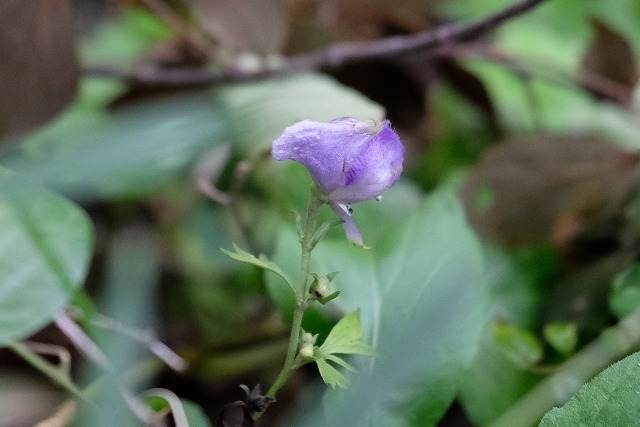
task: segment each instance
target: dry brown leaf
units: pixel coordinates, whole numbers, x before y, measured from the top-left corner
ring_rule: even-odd
[[[469,174],[459,193],[471,223],[482,236],[494,241],[514,245],[553,243],[561,247],[569,245],[574,238],[593,227],[607,223],[623,215],[631,193],[637,187],[640,176],[640,154],[629,152],[616,145],[601,138],[548,135],[533,135],[503,142],[487,151],[478,164]]]
[[[594,28],[595,34],[584,56],[580,71],[579,80],[587,90],[600,99],[605,99],[623,104],[627,104],[631,101],[634,89],[639,77],[637,64],[632,47],[627,39],[613,28],[599,20],[593,20],[592,24]]]
[[[75,52],[75,37],[71,0],[1,0],[0,5],[0,102],[0,134],[22,132],[32,129],[58,114],[75,97],[79,75],[79,70]]]

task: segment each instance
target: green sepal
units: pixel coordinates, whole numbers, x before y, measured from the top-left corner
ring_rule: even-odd
[[[249,264],[254,265],[274,273],[281,277],[289,286],[297,297],[300,297],[299,292],[285,272],[280,269],[278,265],[268,259],[265,255],[261,254],[257,257],[241,249],[233,243],[234,253],[223,248],[219,248],[222,252],[233,259]]]
[[[316,230],[309,242],[309,247],[314,248],[317,244],[326,234],[329,230],[337,225],[342,224],[344,221],[341,219],[335,219],[326,221],[319,226]]]
[[[340,295],[341,291],[337,291],[331,294],[326,297],[322,298],[317,298],[317,300],[320,304],[324,305],[330,301],[336,298]]]

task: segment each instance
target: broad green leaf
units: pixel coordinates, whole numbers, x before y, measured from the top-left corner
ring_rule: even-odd
[[[320,356],[335,354],[359,354],[373,356],[375,353],[369,344],[361,340],[363,333],[360,323],[360,312],[357,310],[342,319],[335,325],[322,345],[317,351]]]
[[[234,243],[234,252],[232,252],[222,248],[219,249],[228,256],[236,260],[260,267],[266,270],[271,271],[281,277],[296,295],[298,295],[299,291],[285,272],[281,270],[277,264],[267,259],[265,255],[261,255],[257,257],[239,248]]]
[[[640,306],[640,264],[637,264],[619,275],[614,280],[612,290],[609,299],[609,306],[612,312],[620,319],[625,317],[637,310]]]
[[[465,370],[475,353],[486,315],[486,294],[481,249],[473,233],[467,226],[459,204],[451,192],[439,191],[419,205],[417,209],[401,213],[409,216],[401,227],[392,228],[369,250],[356,249],[341,236],[321,241],[312,257],[312,271],[321,274],[332,271],[339,272],[332,284],[343,293],[330,306],[346,313],[360,308],[365,343],[371,342],[379,357],[353,360],[360,373],[350,376],[353,382],[347,390],[329,390],[325,402],[325,419],[299,421],[298,425],[408,426],[413,425],[429,426],[436,424],[451,403],[458,390]],[[296,265],[295,232],[287,230],[279,237],[275,261],[288,268]],[[276,283],[271,281],[271,291],[277,294]],[[391,206],[397,212],[399,206]]]
[[[30,137],[18,152],[0,158],[4,166],[20,172],[24,175],[75,198],[142,196],[156,190],[183,177],[185,170],[201,157],[204,152],[223,140],[226,120],[213,91],[206,90],[161,96],[115,108],[107,112],[97,111],[91,114],[76,111],[77,117],[61,118],[62,123],[55,123]],[[87,114],[92,120],[82,120]]]
[[[560,353],[566,356],[575,351],[578,341],[577,326],[573,323],[567,323],[555,322],[545,326],[544,331],[544,336],[547,342],[556,350]]]
[[[494,337],[499,348],[510,360],[518,366],[524,369],[532,367],[540,361],[544,355],[542,345],[535,335],[529,332],[508,324],[499,321],[494,323],[493,328]]]
[[[640,353],[634,353],[603,371],[592,380],[586,384],[561,408],[554,408],[545,415],[540,424],[541,427],[590,426],[628,426],[637,425],[640,418]]]
[[[0,347],[29,336],[50,322],[56,314],[68,304],[74,293],[82,284],[91,258],[93,243],[93,229],[88,216],[77,206],[60,196],[39,187],[29,186],[17,191],[0,191],[0,314]]]
[[[301,120],[327,121],[346,116],[362,119],[383,119],[384,109],[354,90],[340,84],[328,77],[318,74],[304,74],[258,82],[230,86],[220,92],[221,98],[229,112],[229,117],[237,143],[246,153],[270,147],[271,142],[279,136],[285,128]]]

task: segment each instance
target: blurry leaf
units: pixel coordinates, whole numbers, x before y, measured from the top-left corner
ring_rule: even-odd
[[[196,12],[196,18],[200,23],[219,43],[223,50],[234,52],[254,52],[262,55],[266,55],[281,52],[287,32],[287,23],[286,2],[282,0],[255,1],[249,0],[187,0]]]
[[[351,377],[353,383],[348,390],[329,391],[325,404],[327,420],[309,418],[294,425],[419,425],[424,426],[435,425],[451,403],[459,388],[464,371],[476,350],[486,313],[486,296],[481,251],[474,235],[465,224],[462,212],[453,195],[442,190],[427,199],[409,215],[403,225],[392,230],[368,251],[350,246],[343,236],[336,240],[326,239],[320,242],[312,257],[312,272],[339,271],[332,284],[343,293],[331,305],[343,312],[351,312],[359,307],[366,342],[371,342],[379,357],[358,363],[360,374]],[[297,261],[295,232],[290,230],[282,233],[277,243],[276,260],[288,268],[295,268]],[[278,283],[269,281],[270,290],[275,296]]]
[[[556,136],[552,135],[533,135],[527,137],[505,141],[487,151],[478,164],[468,176],[460,192],[470,222],[483,237],[499,242],[517,245],[528,245],[552,242],[561,247],[568,247],[577,236],[599,226],[606,227],[621,220],[628,197],[637,184],[639,173],[640,155],[625,150],[605,140],[593,137]],[[487,206],[487,194],[491,203]]]
[[[257,257],[239,248],[234,243],[234,253],[223,248],[219,249],[228,256],[236,260],[263,268],[263,269],[268,270],[280,276],[296,295],[297,295],[299,291],[285,272],[283,272],[277,264],[271,261],[264,255]]]
[[[229,113],[228,121],[233,127],[234,134],[239,147],[246,153],[259,151],[270,146],[271,142],[279,136],[285,128],[298,121],[306,119],[320,121],[327,121],[346,116],[362,119],[372,119],[381,120],[385,114],[383,108],[364,97],[357,92],[341,85],[329,78],[318,74],[303,74],[260,82],[229,86],[221,90],[220,95]]]
[[[189,427],[210,427],[211,424],[208,418],[200,406],[191,401],[184,399],[180,399],[180,401],[187,417],[189,423]]]
[[[164,96],[120,108],[110,114],[103,114],[88,123],[82,120],[70,120],[65,122],[65,126],[46,128],[31,137],[20,153],[2,159],[4,165],[75,198],[140,196],[176,180],[196,158],[213,145],[222,141],[227,122],[212,93],[207,91],[198,91]]]
[[[599,19],[595,19],[591,21],[596,33],[584,55],[580,73],[580,80],[584,85],[594,96],[627,105],[632,99],[634,90],[639,77],[638,67],[632,47],[628,40],[614,29]]]
[[[71,0],[3,0],[0,4],[0,26],[2,33],[0,40],[0,114],[0,134],[27,131],[52,118],[74,99],[76,93],[79,71],[75,53],[75,37]]]
[[[554,408],[546,414],[540,423],[540,427],[591,426],[627,426],[636,425],[640,417],[640,364],[640,353],[634,353],[600,373],[592,380],[586,384],[561,408]]]
[[[565,323],[555,322],[545,326],[544,331],[544,336],[547,342],[556,350],[560,353],[567,356],[574,352],[578,343],[578,338],[576,325],[572,323]]]
[[[493,317],[503,318],[520,328],[532,330],[536,328],[545,285],[552,282],[558,267],[557,255],[548,249],[522,250],[511,255],[488,247],[485,251],[487,268],[489,272],[491,312]],[[487,325],[483,334],[479,349],[469,369],[465,374],[459,400],[465,412],[475,425],[487,425],[522,397],[541,377],[520,368],[511,362],[497,344],[492,331],[492,325]]]
[[[513,363],[522,368],[531,368],[541,360],[543,356],[543,350],[540,342],[534,334],[507,324],[503,322],[498,321],[493,324],[493,331],[494,337],[500,349]]]
[[[76,289],[82,285],[91,257],[93,242],[93,232],[90,220],[82,210],[67,200],[44,189],[32,186],[16,191],[0,191],[0,314],[0,346],[25,338],[49,323],[57,313],[69,303]]]
[[[640,308],[640,264],[636,264],[616,277],[613,282],[613,286],[609,298],[609,306],[612,312],[620,319],[621,319],[631,314]]]

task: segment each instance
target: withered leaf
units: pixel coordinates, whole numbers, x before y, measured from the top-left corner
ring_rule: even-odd
[[[596,97],[626,105],[631,101],[634,89],[639,77],[638,66],[633,50],[628,40],[613,28],[598,19],[593,19],[592,23],[595,33],[584,55],[579,75],[579,80],[584,87]]]
[[[28,131],[58,114],[75,97],[79,73],[75,52],[75,40],[72,5],[70,0],[1,0],[0,8],[0,135]]]
[[[596,137],[561,136],[555,135],[532,135],[505,141],[488,150],[474,169],[470,172],[459,193],[464,205],[470,222],[483,237],[498,242],[513,245],[523,245],[551,243],[561,246],[569,244],[578,235],[595,226],[607,223],[622,215],[629,198],[638,184],[640,176],[640,154],[630,152],[606,140]]]

